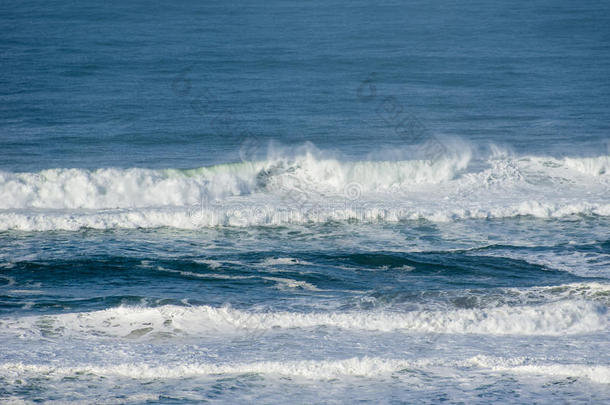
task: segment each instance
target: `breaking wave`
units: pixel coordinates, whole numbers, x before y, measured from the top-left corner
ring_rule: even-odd
[[[213,226],[249,226],[353,220],[364,221],[396,221],[418,219],[442,221],[530,216],[542,218],[559,218],[567,216],[610,216],[610,157],[576,158],[509,157],[491,158],[477,170],[469,166],[470,153],[431,160],[343,162],[306,153],[290,159],[275,158],[262,161],[220,165],[189,170],[111,169],[52,169],[34,173],[0,172],[0,230],[46,231],[51,230],[172,227],[189,229]]]
[[[152,365],[144,363],[132,363],[112,365],[88,365],[66,366],[13,363],[0,363],[0,377],[8,381],[26,378],[36,378],[43,375],[45,379],[60,379],[78,376],[79,378],[116,377],[142,380],[195,378],[200,377],[226,375],[255,374],[299,377],[314,380],[321,380],[352,376],[365,377],[383,377],[406,370],[412,370],[443,367],[457,368],[464,367],[474,367],[493,372],[508,372],[516,374],[538,375],[544,377],[567,377],[586,378],[596,383],[610,384],[610,367],[603,365],[569,364],[550,363],[546,361],[527,362],[522,358],[503,358],[484,356],[477,356],[463,361],[450,361],[443,359],[422,359],[416,360],[370,357],[356,357],[338,360],[321,360],[261,361],[257,362],[216,364],[210,363],[190,363],[170,365]]]
[[[201,306],[187,307],[168,305],[157,307],[118,307],[100,311],[7,319],[0,320],[0,330],[5,333],[52,337],[57,336],[102,337],[126,338],[187,336],[208,336],[280,329],[329,327],[347,330],[390,332],[396,331],[422,333],[490,334],[495,335],[556,335],[586,333],[603,330],[608,327],[607,307],[598,303],[583,301],[563,301],[534,306],[503,306],[492,308],[465,309],[441,311],[383,312],[322,312],[316,313],[280,312],[253,312],[224,307]]]

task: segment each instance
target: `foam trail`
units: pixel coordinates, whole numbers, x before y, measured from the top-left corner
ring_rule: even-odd
[[[533,362],[524,358],[502,358],[480,355],[469,359],[464,364],[478,367],[487,368],[497,372],[509,372],[519,374],[565,377],[577,377],[586,378],[594,382],[604,384],[610,384],[610,367],[603,365],[563,364],[556,364],[545,362]]]
[[[232,202],[202,206],[197,204],[188,208],[156,208],[133,210],[115,210],[66,212],[60,211],[0,212],[0,230],[39,231],[64,230],[75,231],[86,228],[103,230],[121,228],[125,229],[169,227],[179,229],[194,229],[221,226],[239,227],[262,226],[277,226],[293,224],[310,224],[334,222],[357,221],[365,223],[390,223],[408,220],[426,220],[434,222],[446,222],[471,219],[494,219],[527,216],[544,219],[556,219],[577,216],[610,216],[610,201],[583,202],[575,200],[564,202],[544,202],[530,201],[504,205],[492,202],[486,207],[481,207],[479,202],[463,206],[453,200],[447,204],[431,203],[437,206],[421,207],[408,202],[403,205],[381,201],[359,202],[355,203],[335,202],[310,206],[278,205],[262,202],[251,201],[247,203]]]
[[[63,367],[44,365],[31,365],[20,363],[5,363],[0,365],[0,375],[7,376],[21,376],[29,374],[42,374],[60,379],[64,377],[79,374],[91,374],[99,376],[112,376],[142,379],[173,379],[228,374],[250,374],[248,373],[286,375],[315,379],[325,379],[343,376],[377,376],[400,370],[409,366],[408,361],[365,357],[333,361],[319,361],[309,360],[280,362],[268,361],[232,364],[209,364],[205,363],[170,366],[152,366],[145,364],[124,364],[113,366],[97,366]]]
[[[251,276],[241,276],[221,274],[211,273],[197,273],[186,271],[176,270],[159,267],[158,269],[161,271],[179,274],[184,276],[191,277],[209,279],[237,280],[250,279],[260,279],[275,282],[278,289],[304,289],[314,291],[320,291],[319,289],[310,283],[303,281],[286,278],[250,275]]]
[[[610,367],[602,365],[562,364],[538,362],[524,365],[524,360],[519,358],[498,358],[486,356],[477,356],[464,361],[449,361],[445,359],[423,359],[413,360],[372,357],[352,358],[337,360],[303,360],[278,362],[274,361],[262,361],[258,362],[217,364],[213,363],[191,363],[168,366],[151,365],[144,363],[131,363],[108,366],[86,365],[68,367],[64,366],[15,363],[0,363],[0,377],[8,381],[43,376],[47,379],[59,380],[77,375],[82,377],[113,377],[143,380],[196,378],[228,375],[255,374],[298,377],[315,380],[322,380],[353,376],[375,378],[387,376],[405,370],[445,367],[457,368],[466,367],[476,367],[494,372],[508,372],[517,374],[540,375],[546,377],[577,377],[586,378],[596,383],[610,384]]]

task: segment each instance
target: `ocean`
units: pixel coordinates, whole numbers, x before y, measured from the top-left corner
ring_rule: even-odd
[[[3,1],[0,15],[0,403],[167,404],[312,404],[371,404],[606,403],[610,395],[610,2],[533,0],[528,2],[470,1],[260,1],[102,2]]]

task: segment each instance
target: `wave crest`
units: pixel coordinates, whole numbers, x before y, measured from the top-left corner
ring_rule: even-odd
[[[436,221],[516,217],[525,215],[543,218],[557,218],[574,215],[610,216],[610,157],[586,158],[494,157],[477,169],[469,166],[470,157],[468,153],[433,160],[343,162],[306,153],[292,158],[276,158],[264,161],[227,164],[190,170],[108,169],[89,170],[77,169],[53,169],[35,173],[0,173],[0,230],[73,230],[89,227],[98,229],[172,227],[190,229],[204,226],[251,226],[350,220],[387,222],[417,219]]]
[[[359,330],[384,332],[481,334],[504,335],[555,335],[584,333],[605,330],[609,324],[606,307],[592,302],[580,301],[564,301],[535,306],[510,307],[506,306],[483,309],[464,309],[444,311],[374,312],[299,313],[295,312],[253,312],[224,307],[199,306],[187,307],[168,305],[153,308],[135,307],[119,307],[100,311],[8,319],[1,321],[2,329],[10,333],[40,334],[48,336],[75,335],[86,337],[96,336],[138,338],[144,336],[209,336],[226,333],[230,334],[261,330],[328,327],[349,330]]]

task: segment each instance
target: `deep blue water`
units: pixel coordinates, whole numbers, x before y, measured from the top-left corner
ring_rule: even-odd
[[[377,112],[382,97],[395,97],[397,104],[423,121],[430,132],[461,136],[482,146],[491,141],[531,153],[562,154],[576,144],[580,154],[598,154],[600,145],[607,145],[610,115],[610,15],[606,1],[534,1],[523,4],[477,1],[344,2],[330,1],[292,2],[181,2],[177,6],[146,2],[107,2],[105,6],[87,2],[59,2],[52,6],[34,2],[5,3],[1,8],[2,62],[1,82],[3,154],[0,167],[5,170],[35,170],[54,167],[161,167],[190,168],[239,160],[237,153],[241,132],[294,145],[309,141],[324,149],[332,149],[351,157],[363,157],[381,145],[407,144]],[[357,96],[357,88],[374,72],[379,100],[361,101]]]
[[[0,398],[1,403],[490,403],[601,403],[610,396],[609,318],[610,290],[610,4],[602,1],[532,1],[520,4],[477,1],[274,1],[215,2],[6,2],[0,5]]]

